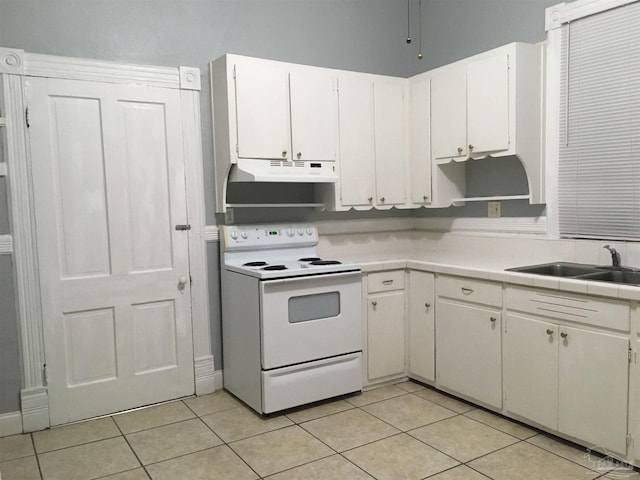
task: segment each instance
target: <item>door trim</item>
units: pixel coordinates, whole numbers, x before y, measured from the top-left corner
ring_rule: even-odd
[[[189,263],[192,282],[191,291],[196,395],[201,395],[215,391],[215,373],[210,337],[210,322],[206,265],[204,191],[199,102],[200,73],[198,68],[185,67],[173,68],[122,64],[111,62],[26,53],[21,50],[0,48],[0,71],[4,86],[3,91],[7,120],[7,159],[10,208],[19,328],[21,342],[23,387],[20,393],[23,431],[27,432],[40,430],[49,427],[49,402],[44,373],[45,358],[34,218],[33,191],[31,172],[31,160],[28,148],[28,132],[24,118],[25,108],[28,104],[29,90],[23,86],[24,76],[50,77],[111,83],[133,83],[181,90],[181,103],[183,127],[187,213],[191,229],[189,233]]]

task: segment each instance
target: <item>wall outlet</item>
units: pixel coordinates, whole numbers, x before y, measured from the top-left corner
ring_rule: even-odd
[[[500,218],[501,216],[501,202],[497,201],[492,201],[488,202],[488,217],[491,218]]]

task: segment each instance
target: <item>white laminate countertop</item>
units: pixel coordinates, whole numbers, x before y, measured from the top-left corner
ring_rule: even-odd
[[[443,274],[461,276],[517,285],[550,289],[567,292],[585,294],[625,300],[640,301],[640,286],[623,285],[607,282],[583,280],[515,272],[479,267],[474,267],[415,260],[387,260],[381,261],[365,262],[361,264],[363,274],[379,271],[403,269],[405,268]]]

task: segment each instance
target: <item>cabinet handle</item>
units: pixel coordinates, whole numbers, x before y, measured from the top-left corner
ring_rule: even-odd
[[[431,306],[431,303],[427,303],[429,302],[425,303],[425,307],[428,308],[432,307]]]
[[[380,200],[383,204],[385,200],[385,197],[381,197]]]
[[[468,295],[472,294],[474,290],[470,288],[465,287],[461,287],[461,290],[463,294]]]
[[[302,153],[300,152],[298,152],[297,155],[296,155],[299,160],[302,156]]]
[[[368,199],[369,202],[372,202],[373,201],[373,197],[369,196]]]
[[[282,157],[285,158],[287,157],[287,152],[288,151],[284,150],[282,152]]]
[[[462,147],[458,147],[457,150],[458,154],[461,154],[463,152],[463,148]]]
[[[490,317],[490,322],[495,323],[497,321],[497,317]]]
[[[547,335],[551,335],[555,332],[551,329],[547,329],[546,331]]]
[[[377,306],[377,301],[372,301],[372,306],[375,307]]]
[[[393,283],[393,279],[387,279],[389,280],[385,280],[381,283],[383,283],[383,285],[391,285]]]
[[[469,151],[472,151],[474,147],[472,144],[469,144],[468,147]]]
[[[566,339],[568,337],[568,333],[564,332],[560,332],[562,333],[560,334],[563,339]]]
[[[423,195],[423,201],[427,201],[429,197],[425,195],[424,197]]]

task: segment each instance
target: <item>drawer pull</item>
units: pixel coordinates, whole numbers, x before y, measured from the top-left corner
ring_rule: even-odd
[[[497,321],[497,317],[492,317],[494,316],[490,317],[490,321],[493,323],[495,323]]]
[[[377,306],[377,301],[372,301],[372,306],[375,307]]]
[[[425,307],[428,308],[432,307],[431,306],[431,303],[427,303],[429,302],[425,303]]]
[[[547,335],[551,335],[555,332],[551,329],[547,329],[546,331]]]
[[[566,339],[568,337],[568,333],[564,332],[560,332],[562,333],[560,334],[563,339]]]
[[[463,294],[468,295],[472,294],[474,291],[473,289],[465,287],[461,287],[461,290]]]
[[[387,279],[389,280],[385,280],[381,283],[383,283],[383,285],[391,285],[393,283],[393,279]]]

